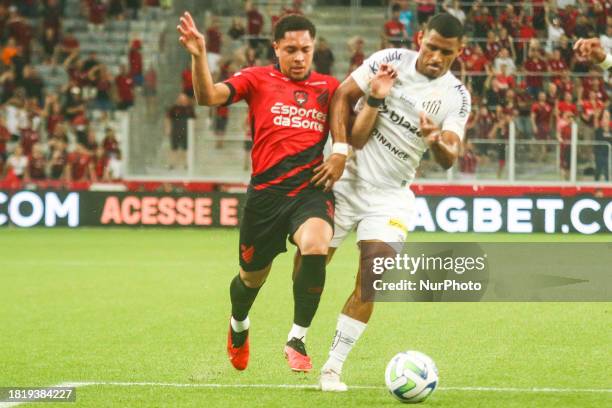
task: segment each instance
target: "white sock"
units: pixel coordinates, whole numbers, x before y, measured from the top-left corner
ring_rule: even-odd
[[[306,336],[308,328],[297,325],[294,323],[288,335],[287,341],[291,340],[294,337],[300,339],[305,343],[306,339]]]
[[[367,326],[367,324],[352,318],[344,314],[339,314],[335,335],[329,353],[328,359],[322,368],[322,371],[331,370],[341,375],[343,365],[349,353]]]
[[[248,315],[245,320],[241,321],[235,320],[232,316],[230,323],[232,328],[234,332],[239,333],[249,329],[250,325],[250,321]]]

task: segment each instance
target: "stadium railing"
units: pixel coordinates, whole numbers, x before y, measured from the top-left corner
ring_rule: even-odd
[[[476,138],[470,140],[477,157],[477,162],[472,173],[462,173],[459,161],[450,170],[445,171],[433,161],[431,157],[426,156],[421,163],[417,177],[417,181],[469,184],[476,180],[480,183],[517,184],[528,182],[539,182],[555,184],[593,184],[595,166],[594,147],[600,145],[608,149],[608,180],[612,180],[612,146],[605,143],[588,140],[580,140],[577,124],[573,123],[570,150],[570,164],[567,173],[562,172],[561,159],[561,146],[557,140],[518,139],[514,124],[510,123],[508,140]],[[162,162],[151,163],[145,160],[136,160],[137,165],[130,164],[128,156],[140,155],[142,150],[128,151],[126,166],[126,179],[139,180],[178,180],[229,183],[248,183],[250,175],[249,158],[250,153],[244,133],[230,132],[223,136],[216,136],[210,128],[212,123],[208,119],[203,122],[204,129],[196,129],[196,122],[190,119],[188,127],[188,147],[185,166],[169,170],[163,160],[170,155],[170,147],[168,139],[164,138],[160,147]],[[239,107],[239,111],[234,113],[234,118],[241,116],[245,112]],[[125,149],[134,144],[127,140]],[[122,125],[129,129],[129,124],[122,120]],[[611,183],[601,180],[599,183]],[[144,163],[149,163],[145,169]]]

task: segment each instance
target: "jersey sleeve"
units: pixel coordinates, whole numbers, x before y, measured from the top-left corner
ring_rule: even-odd
[[[231,77],[223,82],[230,88],[230,94],[225,104],[226,105],[232,104],[244,99],[248,102],[255,91],[257,82],[255,69],[247,68],[236,73]]]
[[[363,62],[363,64],[353,71],[350,75],[364,93],[368,93],[370,80],[372,79],[377,72],[380,64],[385,63],[396,67],[402,55],[401,50],[391,48],[378,51],[376,52]]]
[[[471,98],[469,93],[462,83],[452,88],[453,96],[455,102],[448,115],[443,122],[442,131],[450,131],[458,135],[460,139],[463,139],[467,122],[471,112]]]
[[[331,99],[340,85],[340,83],[335,77],[331,77],[330,86],[329,84],[330,101]]]

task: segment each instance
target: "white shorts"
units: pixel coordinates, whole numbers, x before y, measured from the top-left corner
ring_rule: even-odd
[[[352,179],[341,178],[333,187],[335,199],[334,235],[329,247],[337,248],[346,237],[353,229],[357,228],[357,242],[365,240],[379,240],[385,242],[393,242],[404,243],[407,237],[409,222],[414,211],[415,197],[412,191],[407,187],[395,189],[381,189],[365,182]]]

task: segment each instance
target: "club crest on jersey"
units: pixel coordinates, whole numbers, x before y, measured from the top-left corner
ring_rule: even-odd
[[[442,102],[442,100],[438,99],[436,100],[431,100],[422,102],[422,106],[425,111],[431,115],[437,115],[440,109]]]
[[[297,104],[301,107],[308,101],[308,94],[304,91],[296,90],[298,91],[294,91],[294,98]]]

